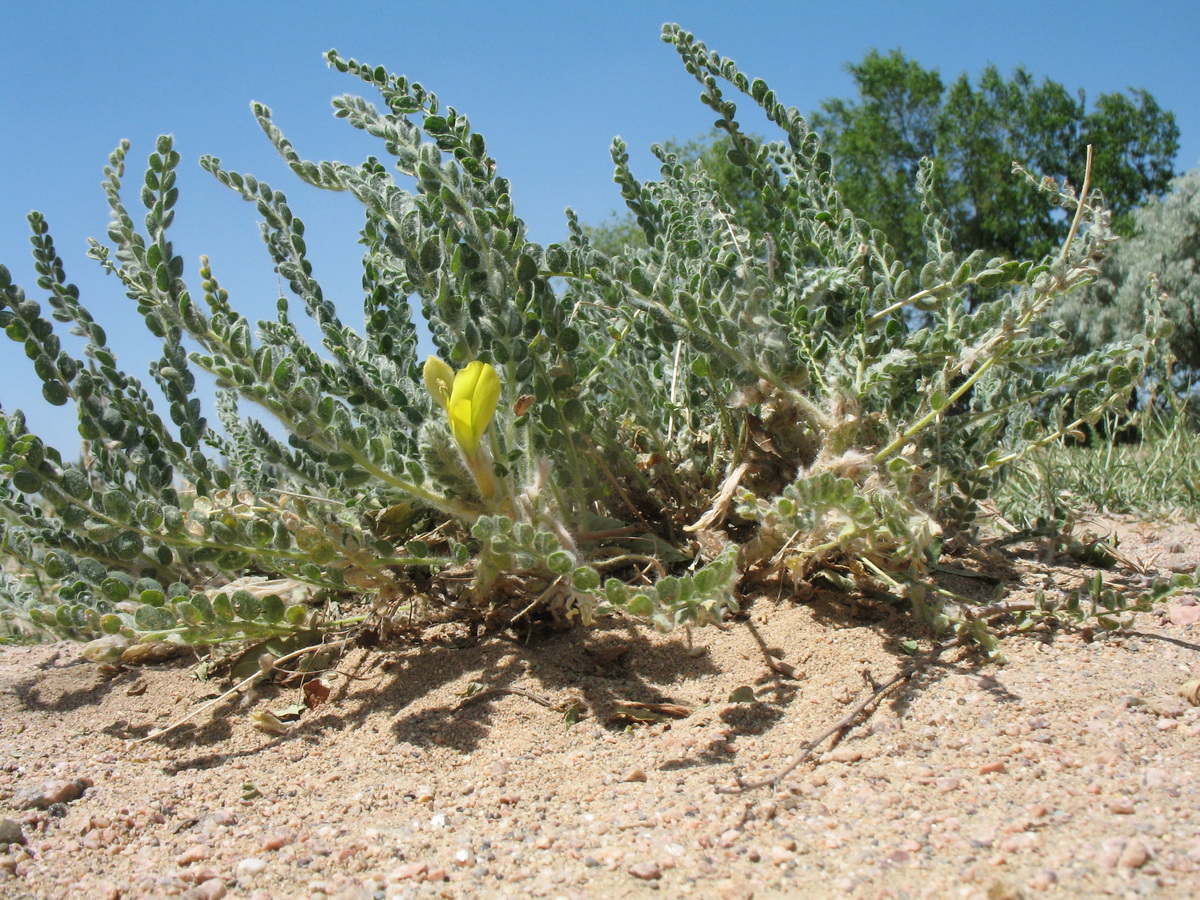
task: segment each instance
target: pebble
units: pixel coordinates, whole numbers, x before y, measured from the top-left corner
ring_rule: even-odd
[[[26,786],[14,791],[10,805],[18,809],[45,809],[57,803],[69,803],[79,798],[87,788],[93,786],[94,782],[89,778],[77,778],[69,780],[51,780],[36,786]]]
[[[1190,625],[1200,623],[1200,606],[1194,605],[1189,606],[1178,603],[1172,603],[1168,608],[1168,613],[1171,623],[1177,625]]]
[[[647,776],[645,771],[642,767],[638,767],[631,770],[624,776],[623,781],[626,782],[647,782]]]
[[[292,842],[293,838],[290,834],[283,832],[273,832],[265,837],[260,846],[263,851],[267,851],[278,850]]]
[[[636,878],[647,881],[656,880],[662,877],[662,871],[658,863],[652,861],[633,864],[628,870],[629,874]]]
[[[181,866],[185,866],[208,858],[210,854],[209,848],[201,843],[188,848],[176,857],[176,863]]]
[[[205,881],[187,891],[184,896],[192,900],[221,900],[226,894],[227,890],[223,881],[219,878],[213,878]]]
[[[1042,869],[1036,873],[1030,881],[1030,887],[1035,890],[1044,891],[1056,884],[1058,880],[1058,876],[1056,871],[1052,869]]]
[[[1134,838],[1127,842],[1120,855],[1118,861],[1120,866],[1133,869],[1140,868],[1151,858],[1148,849],[1140,839]]]
[[[389,873],[388,880],[392,882],[422,878],[428,871],[428,864],[424,862],[408,863],[393,870]]]
[[[1103,841],[1095,854],[1096,863],[1104,868],[1115,869],[1119,864],[1126,842],[1124,838],[1111,838]]]
[[[239,878],[246,877],[252,877],[259,874],[267,868],[268,864],[266,861],[256,857],[249,857],[240,861],[237,866],[237,874]]]
[[[27,840],[22,830],[20,823],[14,820],[3,818],[0,821],[0,845],[17,844],[26,844]]]

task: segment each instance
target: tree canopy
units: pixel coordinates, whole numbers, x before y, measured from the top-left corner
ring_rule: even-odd
[[[914,259],[924,244],[915,173],[922,156],[936,160],[935,183],[957,248],[978,248],[1003,257],[1040,257],[1061,242],[1068,223],[1011,171],[1014,160],[1036,174],[1078,184],[1082,180],[1088,143],[1096,146],[1092,185],[1103,192],[1119,232],[1129,233],[1132,210],[1168,189],[1180,135],[1173,113],[1163,110],[1145,90],[1101,95],[1089,109],[1083,89],[1072,94],[1063,85],[1018,67],[1007,79],[995,66],[987,66],[974,82],[964,73],[947,87],[938,73],[894,50],[886,54],[871,50],[861,63],[848,65],[859,95],[854,100],[827,99],[810,119],[836,162],[834,172],[849,206],[890,237],[902,258]]]
[[[1087,144],[1094,144],[1093,187],[1102,190],[1119,234],[1131,234],[1133,210],[1168,189],[1180,133],[1172,112],[1162,109],[1149,93],[1140,89],[1101,95],[1089,108],[1085,94],[1019,68],[1006,78],[995,66],[987,66],[974,82],[966,73],[947,86],[936,69],[927,69],[898,50],[882,53],[873,50],[860,62],[847,65],[858,92],[853,99],[827,99],[810,118],[834,161],[833,172],[847,206],[887,236],[901,259],[910,263],[925,256],[924,213],[917,192],[917,171],[923,157],[935,159],[934,184],[957,251],[981,249],[990,255],[1008,258],[1041,258],[1061,242],[1068,228],[1067,218],[1011,171],[1014,160],[1037,175],[1078,184],[1083,180]],[[701,164],[753,232],[764,222],[761,199],[742,167],[729,160],[729,136],[716,131],[697,140],[668,142],[665,148],[684,162]],[[619,218],[590,229],[600,249],[628,245],[638,228]]]

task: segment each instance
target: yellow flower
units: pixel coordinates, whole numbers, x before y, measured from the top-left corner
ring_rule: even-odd
[[[471,458],[478,454],[481,439],[494,417],[498,405],[501,388],[500,378],[495,369],[489,364],[477,360],[470,363],[454,376],[452,389],[446,407],[452,434],[464,453]]]
[[[443,408],[447,407],[455,377],[454,372],[448,364],[434,356],[430,355],[427,360],[423,370],[424,381],[428,391],[436,403]]]
[[[434,401],[447,410],[451,432],[462,450],[469,457],[477,456],[481,439],[495,415],[501,388],[499,376],[492,365],[474,360],[456,374],[446,362],[429,355],[423,370],[425,384]]]

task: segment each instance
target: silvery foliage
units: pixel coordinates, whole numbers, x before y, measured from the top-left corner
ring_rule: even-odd
[[[329,64],[378,90],[386,108],[349,95],[333,101],[337,117],[379,139],[391,162],[307,162],[258,104],[254,115],[294,173],[310,185],[351,194],[364,206],[363,325],[352,328],[322,292],[307,257],[303,225],[279,190],[205,157],[202,166],[256,208],[272,261],[290,291],[274,319],[253,325],[238,313],[204,260],[197,292],[169,238],[179,152],[161,137],[138,192],[143,222],[125,204],[127,143],[112,154],[105,178],[113,222],[90,254],[119,280],[163,350],[149,372],[169,402],[167,425],[140,380],[118,369],[105,337],[69,282],[42,217],[31,216],[39,284],[51,318],[0,269],[1,325],[24,346],[51,404],[75,403],[87,452],[77,463],[28,432],[19,411],[0,418],[4,553],[21,568],[0,594],[8,611],[70,638],[109,634],[202,643],[320,628],[303,604],[221,584],[244,575],[272,576],[328,597],[374,600],[379,611],[442,605],[464,615],[513,619],[538,613],[585,621],[614,608],[648,616],[658,627],[719,620],[735,607],[739,579],[876,585],[906,596],[924,619],[990,639],[965,605],[937,591],[925,576],[947,539],[969,540],[980,505],[1008,465],[1124,400],[1153,350],[1142,337],[1061,363],[1066,341],[1043,322],[1054,299],[1091,278],[1111,239],[1104,209],[1053,184],[1049,190],[1072,211],[1082,202],[1083,230],[1061,256],[1035,263],[953,252],[924,166],[919,183],[926,217],[927,263],[914,271],[842,203],[817,135],[767,87],[672,25],[664,31],[733,144],[729,155],[760,191],[772,230],[752,235],[705,173],[659,148],[660,180],[639,181],[620,139],[611,148],[621,193],[646,237],[646,248],[602,254],[568,211],[569,238],[544,247],[530,241],[485,142],[465,117],[419,84],[329,52]],[[484,441],[499,487],[483,497],[422,382],[410,298],[426,322],[441,357],[457,369],[476,359],[495,365],[502,382],[501,405]],[[763,110],[780,137],[763,143],[741,132],[728,91]],[[217,377],[220,432],[205,420],[194,392],[197,368]],[[294,300],[320,326],[321,347],[310,346],[292,321]],[[61,348],[52,318],[88,340],[82,359]],[[285,442],[247,414],[252,408],[283,425]],[[905,316],[913,308],[927,314],[929,327],[910,331]],[[1002,294],[1001,301],[970,307],[976,289]]]
[[[1085,347],[1097,347],[1113,340],[1125,339],[1143,329],[1147,317],[1161,317],[1171,324],[1170,347],[1177,360],[1194,373],[1200,363],[1200,170],[1193,170],[1173,180],[1168,193],[1134,212],[1134,235],[1120,242],[1093,284],[1063,300],[1060,315]]]

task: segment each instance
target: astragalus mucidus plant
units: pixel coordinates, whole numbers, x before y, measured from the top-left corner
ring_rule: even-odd
[[[258,103],[253,113],[292,171],[310,185],[351,194],[364,206],[363,327],[347,326],[321,289],[307,258],[303,224],[280,191],[206,156],[202,167],[257,208],[270,258],[289,290],[274,319],[250,325],[202,259],[198,292],[184,281],[185,262],[169,240],[180,157],[169,137],[160,138],[140,187],[141,226],[123,201],[127,143],[114,152],[105,176],[113,223],[90,254],[117,278],[163,349],[149,373],[169,402],[168,426],[139,380],[123,372],[65,272],[41,216],[31,215],[38,278],[51,318],[0,269],[4,328],[24,346],[51,404],[75,403],[86,452],[76,463],[27,432],[21,413],[4,414],[0,436],[5,552],[21,566],[1,594],[11,610],[61,634],[197,642],[244,639],[345,625],[314,619],[295,591],[414,611],[436,607],[506,621],[542,614],[585,621],[614,607],[647,616],[659,627],[719,620],[735,605],[739,577],[885,582],[936,624],[985,631],[928,585],[927,570],[948,538],[969,538],[980,502],[1004,467],[1124,398],[1151,348],[1137,341],[1056,366],[1066,345],[1043,320],[1051,299],[1089,278],[1110,237],[1098,202],[1056,186],[1085,224],[1059,258],[1038,263],[955,256],[926,189],[929,261],[916,273],[901,265],[884,239],[841,205],[830,160],[798,112],[676,27],[664,30],[733,142],[730,156],[761,190],[771,231],[750,232],[710,179],[660,150],[661,180],[640,183],[615,141],[616,178],[648,246],[608,256],[593,248],[571,212],[567,240],[544,247],[531,241],[483,139],[464,116],[416,83],[330,52],[329,63],[378,90],[386,110],[351,95],[334,100],[335,115],[380,140],[391,166],[374,157],[359,165],[304,160]],[[742,133],[728,87],[760,107],[782,138],[765,144]],[[219,432],[202,417],[193,370],[217,377]],[[50,319],[67,324],[88,341],[81,359],[63,350]],[[323,343],[311,347],[291,320],[293,299],[318,325]],[[419,361],[413,305],[427,324],[438,356]],[[285,579],[292,603],[253,587],[260,579]],[[975,290],[1007,290],[1003,300],[972,308]],[[930,324],[917,332],[906,327],[906,310],[923,309]],[[285,441],[244,411],[264,412],[285,430]]]

